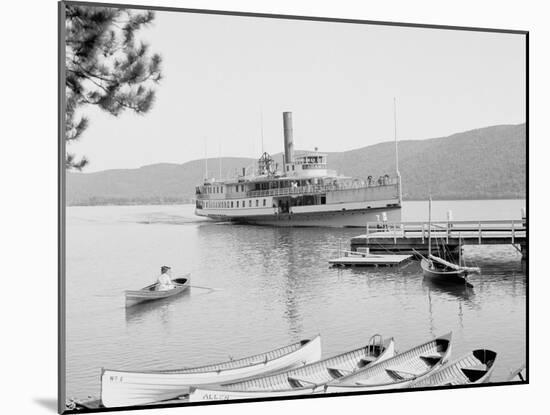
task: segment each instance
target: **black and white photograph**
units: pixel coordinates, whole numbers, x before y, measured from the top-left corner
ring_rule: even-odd
[[[528,334],[529,231],[528,170],[528,30],[467,27],[284,15],[61,1],[59,5],[60,300],[60,359],[59,412],[73,413],[305,398],[335,398],[384,392],[424,391],[427,400],[434,390],[517,385],[529,383]]]

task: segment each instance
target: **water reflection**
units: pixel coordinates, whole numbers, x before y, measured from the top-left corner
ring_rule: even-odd
[[[428,290],[428,293],[433,292],[440,294],[445,294],[454,297],[463,301],[468,301],[475,294],[473,286],[472,288],[464,284],[450,284],[443,282],[441,282],[434,278],[424,277],[422,281],[422,286]]]

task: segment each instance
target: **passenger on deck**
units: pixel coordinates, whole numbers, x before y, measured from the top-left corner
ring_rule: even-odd
[[[158,282],[157,291],[162,291],[169,290],[174,288],[174,285],[170,276],[169,273],[171,269],[169,266],[162,266],[161,269],[161,273],[159,277],[158,278]]]

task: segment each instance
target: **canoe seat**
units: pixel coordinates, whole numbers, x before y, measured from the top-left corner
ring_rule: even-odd
[[[472,366],[468,366],[467,368],[463,368],[463,370],[465,369],[475,371],[487,371],[487,365],[483,364],[478,364],[480,365]]]
[[[347,368],[331,367],[327,367],[327,372],[328,370],[329,374],[335,378],[339,378],[352,373],[354,371]]]
[[[442,358],[443,357],[439,354],[434,354],[430,355],[421,355],[420,357],[424,362],[430,366],[432,366],[439,362]]]
[[[461,368],[462,373],[467,377],[470,382],[475,382],[482,378],[487,372],[487,368],[483,365],[479,365],[477,366],[465,368]]]
[[[366,358],[362,358],[358,363],[358,367],[361,368],[362,368],[368,365],[377,359],[373,357],[364,357]]]
[[[312,380],[308,380],[307,378],[301,378],[289,376],[290,377],[287,377],[288,382],[294,387],[303,387],[309,385],[311,385],[316,386],[317,384],[318,383]]]
[[[439,353],[435,353],[433,354],[426,354],[419,356],[422,358],[441,358],[441,355]]]
[[[391,368],[387,368],[385,369],[389,376],[397,380],[405,380],[409,379],[414,378],[420,375],[422,373],[415,373],[397,368],[393,369]]]

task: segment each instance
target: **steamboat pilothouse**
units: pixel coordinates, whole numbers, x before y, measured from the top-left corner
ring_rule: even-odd
[[[370,176],[365,180],[343,176],[327,169],[327,155],[316,151],[294,153],[293,145],[292,112],[283,112],[284,138],[284,156],[281,170],[269,154],[263,153],[254,172],[248,175],[244,168],[242,175],[230,180],[205,179],[204,183],[196,188],[196,214],[220,221],[232,221],[260,225],[287,226],[364,227],[369,222],[378,221],[382,218],[392,221],[401,221],[401,182],[398,169],[394,177],[387,175],[376,178]]]

